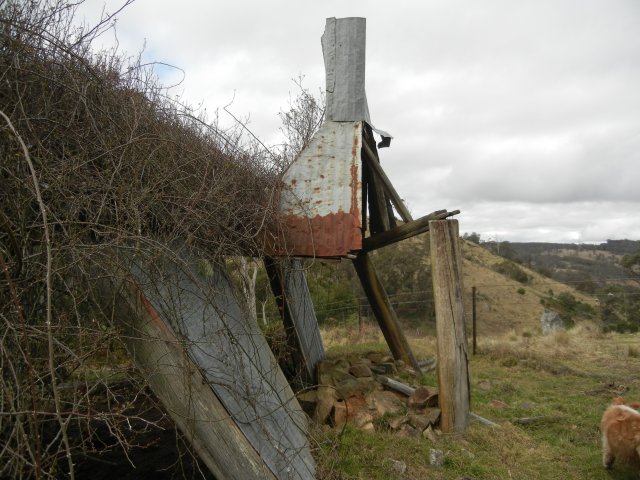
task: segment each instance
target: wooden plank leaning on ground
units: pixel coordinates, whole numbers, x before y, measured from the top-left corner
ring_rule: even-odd
[[[366,252],[360,252],[353,261],[354,266],[373,312],[376,318],[394,358],[402,360],[417,371],[421,371],[416,358],[412,352],[388,297],[377,275],[374,267],[369,256]]]
[[[313,479],[316,473],[306,436],[306,419],[257,325],[249,319],[236,299],[237,295],[223,269],[182,252],[168,258],[128,261],[127,270],[128,276],[121,285],[115,304],[126,333],[125,341],[137,365],[145,374],[152,389],[208,467],[217,478],[244,479]]]

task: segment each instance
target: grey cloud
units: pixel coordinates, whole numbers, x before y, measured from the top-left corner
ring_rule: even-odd
[[[380,152],[384,168],[417,216],[437,208],[462,208],[464,222],[489,228],[497,212],[506,211],[521,220],[504,222],[503,234],[521,238],[548,235],[594,237],[618,231],[617,237],[639,234],[632,212],[639,210],[640,94],[640,4],[635,0],[583,0],[516,2],[511,0],[471,1],[390,2],[356,0],[303,3],[286,1],[184,2],[137,0],[121,17],[117,27],[122,46],[135,52],[147,38],[147,58],[176,64],[185,70],[184,96],[213,110],[226,104],[236,91],[233,111],[240,117],[252,116],[252,129],[263,138],[277,137],[279,108],[286,108],[293,77],[305,73],[307,88],[323,87],[324,79],[320,40],[326,16],[367,16],[367,92],[373,122],[395,135],[391,148]],[[544,220],[551,210],[549,205],[567,205],[576,210],[570,227]],[[610,220],[593,222],[587,211],[605,213],[614,203],[622,208],[611,209]]]

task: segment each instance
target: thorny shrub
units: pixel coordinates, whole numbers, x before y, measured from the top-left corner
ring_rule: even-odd
[[[63,471],[73,477],[75,460],[79,455],[111,448],[129,449],[129,429],[150,427],[149,423],[132,423],[131,402],[112,392],[111,380],[134,382],[134,391],[144,392],[136,379],[116,356],[121,349],[111,313],[97,302],[99,280],[114,274],[114,252],[125,250],[150,257],[170,251],[170,246],[187,244],[212,263],[227,255],[259,255],[278,225],[274,205],[277,177],[274,166],[253,149],[243,148],[239,133],[220,131],[186,105],[170,97],[154,76],[152,65],[144,65],[139,58],[124,58],[116,51],[96,52],[92,44],[113,25],[113,17],[105,16],[94,26],[77,27],[74,18],[78,3],[40,0],[14,1],[0,0],[0,269],[0,478],[57,478]],[[96,424],[106,425],[111,443],[96,439]]]

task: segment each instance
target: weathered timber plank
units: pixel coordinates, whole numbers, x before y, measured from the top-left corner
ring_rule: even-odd
[[[459,243],[458,222],[454,220],[433,220],[429,222],[433,287],[436,316],[437,344],[438,357],[437,364],[440,410],[441,408],[441,430],[447,433],[462,433],[467,430],[469,419],[470,397],[467,346],[464,317],[462,260]]]
[[[382,184],[393,205],[403,221],[408,222],[412,221],[412,217],[393,185],[380,164],[378,155],[374,149],[366,141],[362,143],[365,155],[361,156],[371,168]]]
[[[373,234],[380,233],[389,230],[390,226],[385,193],[380,182],[366,162],[363,162],[363,166],[365,186],[367,190],[368,203],[369,207],[369,231]]]
[[[383,247],[412,237],[419,234],[429,231],[429,224],[430,220],[443,219],[461,212],[458,210],[451,212],[447,212],[447,210],[438,210],[416,220],[399,225],[387,231],[379,233],[363,239],[363,250],[369,252]]]
[[[403,394],[409,397],[414,394],[416,389],[408,385],[398,381],[382,375],[377,375],[376,379],[379,383],[393,390]]]
[[[229,415],[276,478],[312,479],[316,472],[306,436],[306,418],[258,327],[241,308],[234,290],[223,268],[198,259],[184,251],[171,258],[154,259],[153,264],[138,261],[131,269],[149,305],[181,341],[186,355],[190,358]],[[190,401],[194,404],[202,400],[191,397]]]
[[[114,315],[122,327],[122,338],[137,367],[143,374],[152,390],[163,405],[179,429],[192,445],[198,456],[216,478],[241,479],[272,479],[276,478],[243,433],[238,427],[206,381],[201,371],[186,354],[185,349],[172,330],[162,321],[137,284],[127,280],[109,304],[115,307]]]
[[[304,265],[302,259],[290,258],[275,259],[265,256],[264,262],[272,289],[282,317],[289,345],[293,349],[300,379],[300,387],[308,386],[316,383],[316,364],[325,358],[325,353],[312,300],[310,294],[303,269]]]
[[[417,361],[411,350],[387,295],[376,273],[370,258],[366,252],[360,252],[353,263],[367,298],[382,331],[386,341],[393,355],[397,359],[402,359],[408,365],[412,366],[416,371],[420,371]]]

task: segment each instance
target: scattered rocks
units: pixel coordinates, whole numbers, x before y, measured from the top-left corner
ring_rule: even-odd
[[[489,403],[491,407],[498,409],[502,409],[507,408],[510,406],[508,404],[500,400],[494,399]]]
[[[348,423],[364,431],[373,432],[380,423],[375,420],[384,416],[389,429],[401,436],[418,439],[423,438],[434,443],[437,439],[437,428],[440,417],[438,406],[438,393],[436,388],[421,386],[417,388],[387,377],[375,377],[373,373],[389,374],[398,373],[407,378],[416,374],[404,362],[378,352],[369,352],[362,358],[342,358],[335,360],[326,360],[318,363],[317,370],[319,386],[314,390],[307,390],[298,395],[298,400],[303,408],[315,422],[324,427],[339,427]],[[385,379],[384,386],[380,383]]]
[[[430,464],[433,466],[438,467],[442,467],[444,464],[445,460],[445,456],[444,451],[437,449],[430,449]]]
[[[363,396],[376,388],[376,384],[370,380],[372,379],[362,378],[356,378],[352,376],[343,379],[340,381],[335,383],[335,387],[338,395],[342,398],[347,398],[355,396]]]
[[[368,423],[359,428],[363,431],[369,433],[375,432],[375,427],[373,423],[372,422],[370,422]]]
[[[330,387],[320,385],[317,390],[317,402],[312,419],[318,424],[322,425],[327,423],[333,409],[336,398],[335,395],[335,389]]]
[[[440,416],[440,409],[434,408],[429,410],[426,414],[414,414],[410,415],[408,419],[411,424],[422,431],[429,427],[433,425],[438,425],[439,420]]]
[[[432,427],[430,426],[423,431],[422,436],[426,439],[433,443],[437,442],[437,437]]]
[[[425,387],[418,387],[413,394],[409,397],[408,402],[408,406],[412,408],[417,408],[432,407],[437,406],[438,402],[438,393],[436,389]]]
[[[388,423],[389,427],[393,430],[397,430],[405,423],[410,419],[406,416],[400,416],[396,417],[393,417],[388,420]]]
[[[477,383],[478,390],[479,389],[483,391],[489,391],[491,388],[491,382],[488,380],[482,380]]]
[[[383,354],[379,352],[368,352],[365,357],[370,361],[374,363],[380,363],[384,357],[384,354]]]
[[[405,462],[391,459],[391,468],[396,474],[401,475],[405,474],[407,469],[407,466]]]
[[[408,423],[404,423],[400,429],[398,431],[398,435],[409,438],[417,438],[421,435],[421,431],[420,431],[409,424]]]
[[[528,410],[533,408],[534,405],[535,404],[529,401],[525,401],[520,404],[520,408]]]
[[[374,417],[370,412],[363,410],[358,410],[353,416],[353,423],[355,427],[366,430],[370,427],[367,426],[370,425],[373,427],[373,423]]]
[[[371,370],[376,373],[379,374],[386,374],[395,373],[398,371],[394,362],[384,362],[373,365],[372,364]]]
[[[404,406],[403,402],[399,395],[393,392],[384,390],[382,391],[375,391],[367,395],[367,403],[370,409],[374,410],[380,417],[390,413],[391,415],[400,413]]]
[[[545,308],[540,321],[543,335],[548,335],[554,332],[561,331],[565,331],[566,327],[565,323],[558,313],[558,312],[551,310]]]
[[[372,377],[373,375],[371,368],[367,365],[363,363],[358,363],[351,366],[348,372],[355,377],[358,378]]]

